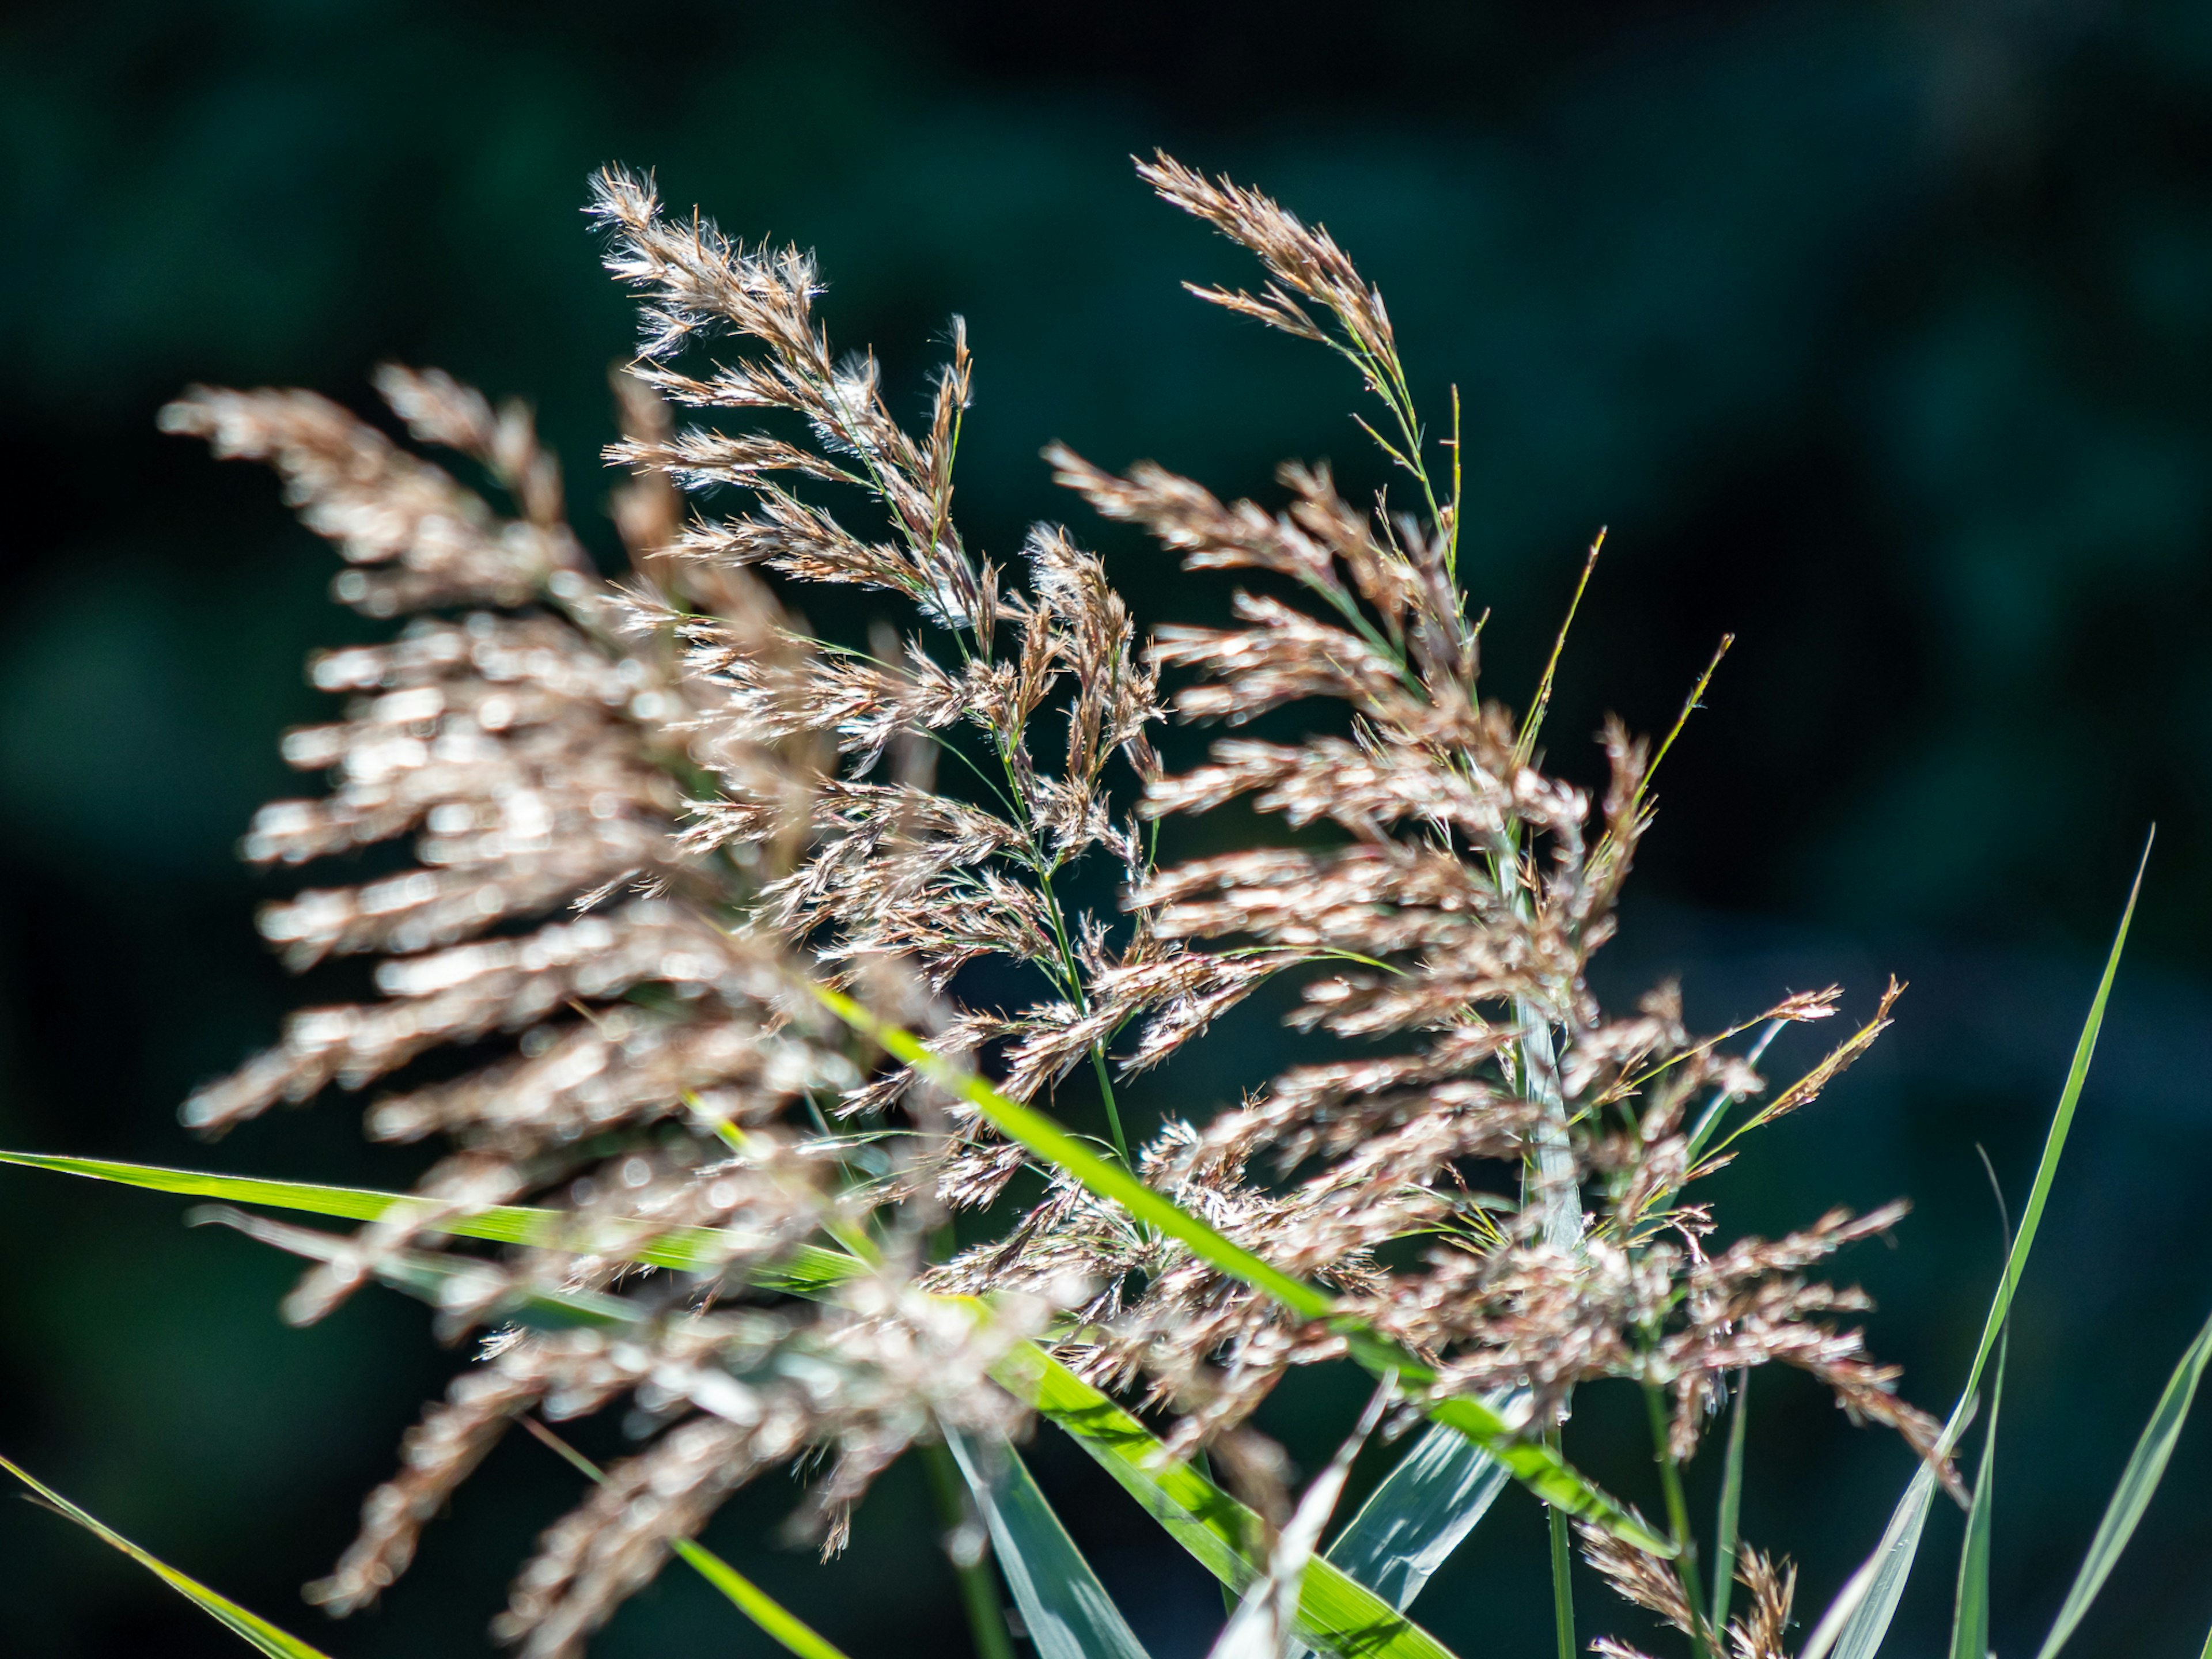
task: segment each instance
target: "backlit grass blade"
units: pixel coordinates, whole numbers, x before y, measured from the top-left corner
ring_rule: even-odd
[[[502,1243],[624,1255],[650,1265],[690,1270],[710,1269],[727,1256],[712,1229],[680,1229],[658,1237],[577,1236],[572,1218],[551,1209],[500,1206],[471,1214],[439,1215],[429,1201],[403,1194],[313,1183],[283,1182],[87,1158],[0,1151],[0,1163],[65,1173],[154,1190],[363,1221],[420,1211],[427,1231]],[[1038,1149],[1119,1201],[1124,1187],[1137,1198],[1132,1208],[1175,1236],[1211,1242],[1200,1253],[1222,1268],[1279,1297],[1289,1286],[1299,1310],[1317,1317],[1334,1305],[1326,1292],[1286,1276],[1179,1209],[1044,1117],[967,1079],[1000,1106],[1036,1121],[1024,1126],[1044,1142]],[[1441,1402],[1429,1413],[1493,1455],[1510,1474],[1567,1512],[1595,1519],[1647,1548],[1666,1554],[1672,1545],[1637,1524],[1617,1504],[1577,1474],[1551,1449],[1516,1436],[1503,1418],[1479,1400],[1457,1398]],[[763,1286],[816,1295],[862,1268],[848,1254],[803,1246],[775,1270],[754,1275]],[[1376,1339],[1352,1332],[1354,1351],[1373,1371],[1395,1371],[1415,1387],[1431,1372],[1417,1360]],[[933,1061],[907,1033],[898,1034],[912,1050]]]
[[[1045,1114],[1000,1094],[978,1076],[932,1052],[910,1033],[880,1020],[855,1000],[825,987],[811,986],[813,994],[854,1028],[948,1091],[966,1099],[1000,1131],[1166,1237],[1176,1238],[1217,1269],[1272,1296],[1304,1318],[1330,1322],[1346,1339],[1350,1355],[1371,1372],[1415,1390],[1435,1381],[1435,1370],[1402,1347],[1343,1315],[1330,1293],[1283,1272],[1146,1185],[1123,1164],[1103,1155]],[[1517,1432],[1493,1407],[1471,1396],[1453,1396],[1425,1407],[1431,1419],[1455,1428],[1495,1456],[1510,1474],[1549,1504],[1604,1528],[1649,1553],[1669,1558],[1676,1547],[1568,1465],[1555,1449]]]
[[[1241,1594],[1260,1577],[1256,1541],[1262,1534],[1257,1516],[1186,1463],[1168,1462],[1160,1441],[1114,1401],[1036,1345],[1024,1345],[994,1370],[994,1378],[1066,1431],[1190,1554],[1224,1584]],[[1300,1588],[1296,1633],[1300,1641],[1342,1659],[1452,1659],[1449,1649],[1327,1559],[1309,1562]]]
[[[2055,1111],[2019,1231],[2015,1235],[1970,1371],[1940,1443],[1947,1453],[1963,1428],[1984,1365],[2002,1329],[2037,1233],[2092,1058],[2140,891],[2151,848],[2148,841]],[[1925,1463],[1914,1474],[1873,1555],[1846,1584],[1802,1650],[1799,1659],[1823,1659],[1832,1650],[1838,1659],[1872,1659],[1885,1636],[1914,1561],[1936,1482]]]
[[[1124,1165],[1103,1156],[1047,1115],[1000,1094],[977,1075],[933,1053],[911,1034],[876,1017],[855,1000],[823,987],[809,988],[828,1007],[889,1054],[927,1075],[932,1081],[969,1101],[1002,1132],[1164,1235],[1178,1239],[1212,1266],[1268,1293],[1306,1319],[1327,1319],[1336,1312],[1335,1301],[1327,1291],[1283,1272],[1148,1187]]]
[[[799,1659],[847,1659],[842,1651],[714,1553],[688,1539],[672,1540],[673,1551],[766,1633]]]
[[[1390,1472],[1326,1551],[1324,1559],[1397,1608],[1407,1607],[1436,1571],[1480,1522],[1510,1478],[1507,1470],[1487,1451],[1450,1428],[1433,1425]]]
[[[949,1426],[945,1437],[988,1524],[999,1563],[1040,1659],[1148,1659],[1148,1656],[1011,1445],[976,1445]]]
[[[729,1257],[728,1243],[714,1228],[678,1228],[660,1234],[595,1222],[589,1231],[580,1231],[577,1218],[560,1210],[500,1205],[467,1214],[440,1213],[444,1207],[415,1195],[361,1188],[246,1177],[106,1160],[0,1151],[0,1162],[185,1196],[208,1198],[366,1222],[417,1214],[428,1232],[507,1243],[618,1256],[676,1270],[712,1271]],[[763,1285],[805,1294],[850,1276],[860,1265],[843,1252],[803,1246],[774,1273],[755,1275]]]
[[[1114,1402],[1032,1345],[999,1367],[997,1378],[1067,1431],[1122,1482],[1192,1554],[1231,1589],[1245,1588],[1257,1571],[1242,1552],[1258,1525],[1249,1511],[1186,1466],[1159,1463],[1160,1443]],[[416,1200],[390,1192],[235,1177],[105,1161],[0,1152],[0,1160],[161,1191],[227,1198],[346,1219],[373,1220]],[[1300,1638],[1344,1659],[1453,1659],[1447,1649],[1332,1563],[1316,1559],[1308,1569],[1300,1610]],[[504,1206],[480,1216],[449,1218],[439,1231],[504,1242],[533,1243],[562,1218],[557,1212]],[[386,1283],[436,1305],[453,1279],[472,1269],[465,1261],[419,1253],[386,1261],[380,1270]],[[561,1322],[620,1324],[631,1314],[617,1298],[539,1292],[524,1312]],[[807,1275],[791,1274],[788,1287],[799,1295],[818,1295],[861,1269],[861,1264],[833,1250],[816,1249],[803,1259]],[[295,1228],[274,1237],[264,1221],[248,1229],[294,1252],[326,1260],[345,1246],[343,1238]],[[236,1226],[252,1218],[221,1218]]]
[[[1722,1487],[1717,1521],[1711,1613],[1711,1622],[1715,1632],[1725,1635],[1732,1594],[1738,1547],[1750,1369],[1738,1372],[1734,1407],[1724,1458]]]
[[[722,1559],[690,1539],[677,1538],[670,1540],[674,1552],[759,1628],[799,1659],[848,1659],[842,1650]],[[520,1423],[534,1437],[595,1484],[604,1484],[606,1476],[602,1469],[536,1418],[525,1415]]]
[[[1161,1443],[1132,1417],[1036,1345],[1022,1345],[994,1369],[994,1378],[1068,1431],[1217,1577],[1241,1591],[1259,1575],[1244,1541],[1260,1536],[1256,1516],[1185,1466],[1164,1464]],[[1340,1659],[1454,1659],[1449,1650],[1370,1592],[1324,1561],[1314,1561],[1308,1567],[1299,1607],[1299,1636]],[[386,1284],[439,1306],[455,1281],[477,1269],[468,1261],[428,1253],[399,1253],[379,1261],[375,1271]],[[621,1300],[589,1292],[542,1291],[532,1293],[526,1312],[546,1321],[617,1326],[635,1316]],[[327,1260],[347,1246],[340,1237],[234,1213],[212,1217],[295,1254]],[[1140,1656],[1109,1656],[1107,1659],[1140,1659]]]
[[[1990,1412],[1963,1542],[1955,1599],[1950,1659],[1986,1659],[1989,1653],[1989,1591],[1994,1468],[2003,1379],[2008,1341],[2001,1344],[1991,1392]]]
[[[2039,1654],[2039,1659],[2052,1659],[2075,1629],[2130,1540],[2165,1471],[2212,1352],[2212,1322],[2209,1320],[2178,1364],[2127,1464],[2075,1579]]]
[[[1962,1397],[1972,1395],[2004,1322],[2040,1224],[2079,1099],[2087,1078],[2140,890],[2151,847],[2148,841],[2084,1027],[2080,1035],[2018,1230],[2008,1255],[2005,1275],[1989,1313]]]
[[[35,1479],[12,1461],[0,1455],[0,1468],[15,1476],[49,1506],[143,1565],[253,1648],[274,1659],[329,1659],[326,1655],[159,1559]]]
[[[1912,1565],[1932,1497],[1936,1479],[1925,1462],[1916,1471],[1873,1553],[1845,1584],[1802,1650],[1799,1659],[1825,1659],[1832,1651],[1838,1659],[1871,1659],[1886,1635]]]

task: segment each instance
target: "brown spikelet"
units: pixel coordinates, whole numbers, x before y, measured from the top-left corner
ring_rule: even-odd
[[[1378,359],[1395,359],[1397,349],[1380,293],[1366,284],[1343,251],[1322,228],[1309,228],[1268,197],[1226,179],[1210,179],[1159,151],[1152,162],[1139,162],[1138,173],[1168,202],[1206,222],[1257,256],[1273,279],[1260,295],[1188,285],[1198,296],[1310,340],[1326,337],[1298,300],[1326,307],[1361,350]]]

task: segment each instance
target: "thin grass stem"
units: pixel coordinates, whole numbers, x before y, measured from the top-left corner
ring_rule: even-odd
[[[1723,1484],[1717,1522],[1711,1621],[1717,1638],[1726,1634],[1739,1542],[1739,1528],[1750,1370],[1747,1367],[1739,1370],[1724,1462]]]
[[[1103,1102],[1110,1137],[1116,1150],[1125,1164],[1134,1165],[1118,1108],[1116,1097],[1110,1079],[1103,1043],[1092,1043],[1090,1051],[1092,1066]]]
[[[799,1659],[847,1659],[845,1653],[721,1558],[689,1538],[670,1540],[673,1551],[764,1632]],[[528,1432],[595,1484],[605,1484],[605,1471],[538,1419],[526,1415],[519,1419]],[[1012,1659],[1008,1656],[986,1656],[984,1659]]]
[[[1591,545],[1529,708],[1516,739],[1516,754],[1524,765],[1532,753],[1551,699],[1556,674],[1571,629],[1601,550],[1607,532],[1601,527]],[[1455,417],[1456,421],[1456,400],[1455,397]]]
[[[1669,1528],[1675,1547],[1674,1565],[1690,1616],[1692,1644],[1698,1659],[1713,1659],[1700,1611],[1694,1537],[1690,1527],[1679,1463],[1669,1451],[1666,1409],[1662,1390],[1654,1384],[1643,1385],[1662,1482]]]
[[[1556,1506],[1547,1506],[1547,1514],[1558,1659],[1575,1659],[1577,1649],[1571,1577],[1571,1540],[1568,1516]],[[1556,1449],[1560,1437],[1555,1429],[1548,1437]]]
[[[1454,382],[1450,390],[1452,413],[1452,477],[1450,499],[1450,519],[1446,535],[1446,573],[1455,587],[1457,583],[1456,569],[1463,495],[1463,473],[1462,444],[1462,410],[1459,386]]]
[[[949,1548],[947,1553],[956,1574],[977,1659],[1016,1659],[996,1577],[986,1555],[979,1552],[973,1560],[963,1561]],[[981,1524],[974,1513],[963,1480],[950,1449],[940,1440],[927,1444],[923,1452],[947,1537],[957,1537],[971,1530],[980,1535]]]
[[[1674,722],[1643,773],[1634,795],[1634,806],[1640,806],[1651,781],[1669,750],[1686,726],[1690,717],[1702,704],[1701,700],[1723,658],[1735,643],[1735,634],[1723,634],[1714,653],[1689,694]]]

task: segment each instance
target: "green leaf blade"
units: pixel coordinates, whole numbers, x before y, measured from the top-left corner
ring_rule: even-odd
[[[1725,1635],[1732,1596],[1739,1538],[1750,1370],[1740,1370],[1724,1459],[1722,1487],[1717,1519],[1711,1622],[1716,1633]]]
[[[1401,1610],[1411,1604],[1432,1575],[1484,1516],[1510,1477],[1504,1466],[1480,1446],[1446,1425],[1436,1425],[1399,1462],[1326,1551],[1326,1560]]]
[[[495,1243],[623,1256],[647,1264],[682,1271],[712,1271],[729,1257],[729,1243],[720,1230],[692,1226],[656,1234],[640,1229],[603,1229],[580,1236],[574,1217],[551,1208],[500,1205],[464,1214],[413,1194],[308,1182],[276,1181],[116,1161],[0,1151],[0,1164],[42,1170],[176,1195],[214,1199],[366,1223],[416,1214],[425,1232]],[[844,1252],[803,1246],[774,1272],[755,1275],[763,1286],[805,1295],[851,1278],[861,1265]]]
[[[15,1476],[49,1506],[143,1566],[219,1623],[270,1659],[329,1659],[325,1654],[156,1558],[40,1481],[8,1458],[0,1455],[0,1468]]]
[[[2109,999],[2140,894],[2151,848],[2147,842],[2087,1017],[2080,1033],[2017,1232],[2008,1252],[2005,1274],[1990,1308],[1961,1399],[1972,1395],[2006,1318],[2037,1234],[2094,1053]]]
[[[1011,1354],[993,1374],[1000,1383],[1067,1432],[1191,1555],[1229,1588],[1242,1594],[1261,1575],[1253,1556],[1261,1531],[1257,1516],[1187,1464],[1167,1462],[1161,1443],[1117,1404],[1034,1344]],[[1454,1659],[1450,1649],[1325,1558],[1309,1562],[1301,1584],[1297,1633],[1300,1640],[1339,1659]]]
[[[1021,1612],[1039,1659],[1150,1659],[1012,1445],[978,1445],[959,1431],[946,1426],[944,1435],[989,1529],[1001,1571]]]
[[[2091,1063],[2141,890],[2152,846],[2147,840],[2108,957],[2073,1054],[2019,1229],[2015,1234],[1969,1373],[1940,1443],[1947,1453],[1963,1427],[1987,1359],[1997,1341],[2034,1241]],[[1801,1651],[1800,1659],[1873,1659],[1886,1636],[1915,1559],[1935,1486],[1933,1473],[1924,1462],[1909,1482],[1874,1553],[1844,1586]]]
[[[2083,1562],[2039,1655],[2039,1659],[2052,1659],[2073,1632],[2124,1550],[2162,1478],[2209,1361],[2212,1361],[2212,1319],[2208,1321],[2179,1361],[2141,1436],[2099,1526]]]
[[[968,1101],[1001,1132],[1167,1237],[1178,1239],[1210,1266],[1273,1297],[1304,1318],[1328,1322],[1346,1338],[1349,1354],[1373,1374],[1415,1389],[1435,1380],[1436,1372],[1410,1352],[1343,1315],[1330,1293],[1286,1273],[1145,1184],[1125,1166],[1098,1153],[1048,1115],[1000,1093],[976,1074],[933,1053],[911,1033],[879,1019],[855,1000],[818,984],[807,988],[823,1005],[891,1055],[921,1072],[941,1088]],[[1602,1527],[1656,1556],[1672,1557],[1674,1541],[1646,1527],[1622,1504],[1569,1466],[1553,1447],[1522,1435],[1483,1401],[1462,1395],[1437,1401],[1425,1408],[1431,1420],[1453,1426],[1484,1449],[1546,1502]]]
[[[726,1561],[690,1539],[672,1539],[674,1552],[766,1634],[799,1659],[848,1659],[842,1651]]]
[[[1951,1659],[1987,1659],[1989,1652],[1990,1607],[1990,1573],[1995,1459],[2008,1343],[2000,1346],[1998,1363],[1992,1386],[1990,1415],[1962,1545],[1950,1652]]]

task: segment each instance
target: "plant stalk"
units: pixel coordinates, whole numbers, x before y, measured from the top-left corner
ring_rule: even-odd
[[[1575,1659],[1577,1650],[1571,1579],[1571,1552],[1569,1518],[1557,1505],[1547,1505],[1557,1642],[1557,1659]],[[1560,1438],[1556,1429],[1547,1437],[1556,1449]]]
[[[978,1659],[1016,1659],[996,1577],[987,1554],[979,1553],[973,1561],[963,1562],[948,1549],[947,1553],[957,1577]],[[950,1450],[942,1441],[933,1441],[925,1448],[925,1457],[947,1537],[968,1529],[981,1533],[981,1522],[972,1511],[964,1484]]]
[[[1725,1635],[1732,1594],[1739,1540],[1740,1510],[1747,1419],[1749,1368],[1743,1368],[1737,1372],[1736,1392],[1725,1456],[1722,1494],[1717,1512],[1711,1618],[1717,1641]]]
[[[1124,1164],[1134,1166],[1118,1109],[1115,1094],[1111,1084],[1103,1043],[1094,1043],[1090,1050],[1091,1061],[1104,1105],[1111,1139]]]
[[[1700,1606],[1694,1536],[1690,1527],[1679,1463],[1668,1449],[1666,1408],[1662,1391],[1655,1384],[1644,1383],[1644,1388],[1671,1534],[1675,1547],[1674,1565],[1692,1622],[1691,1638],[1697,1659],[1713,1659]]]

